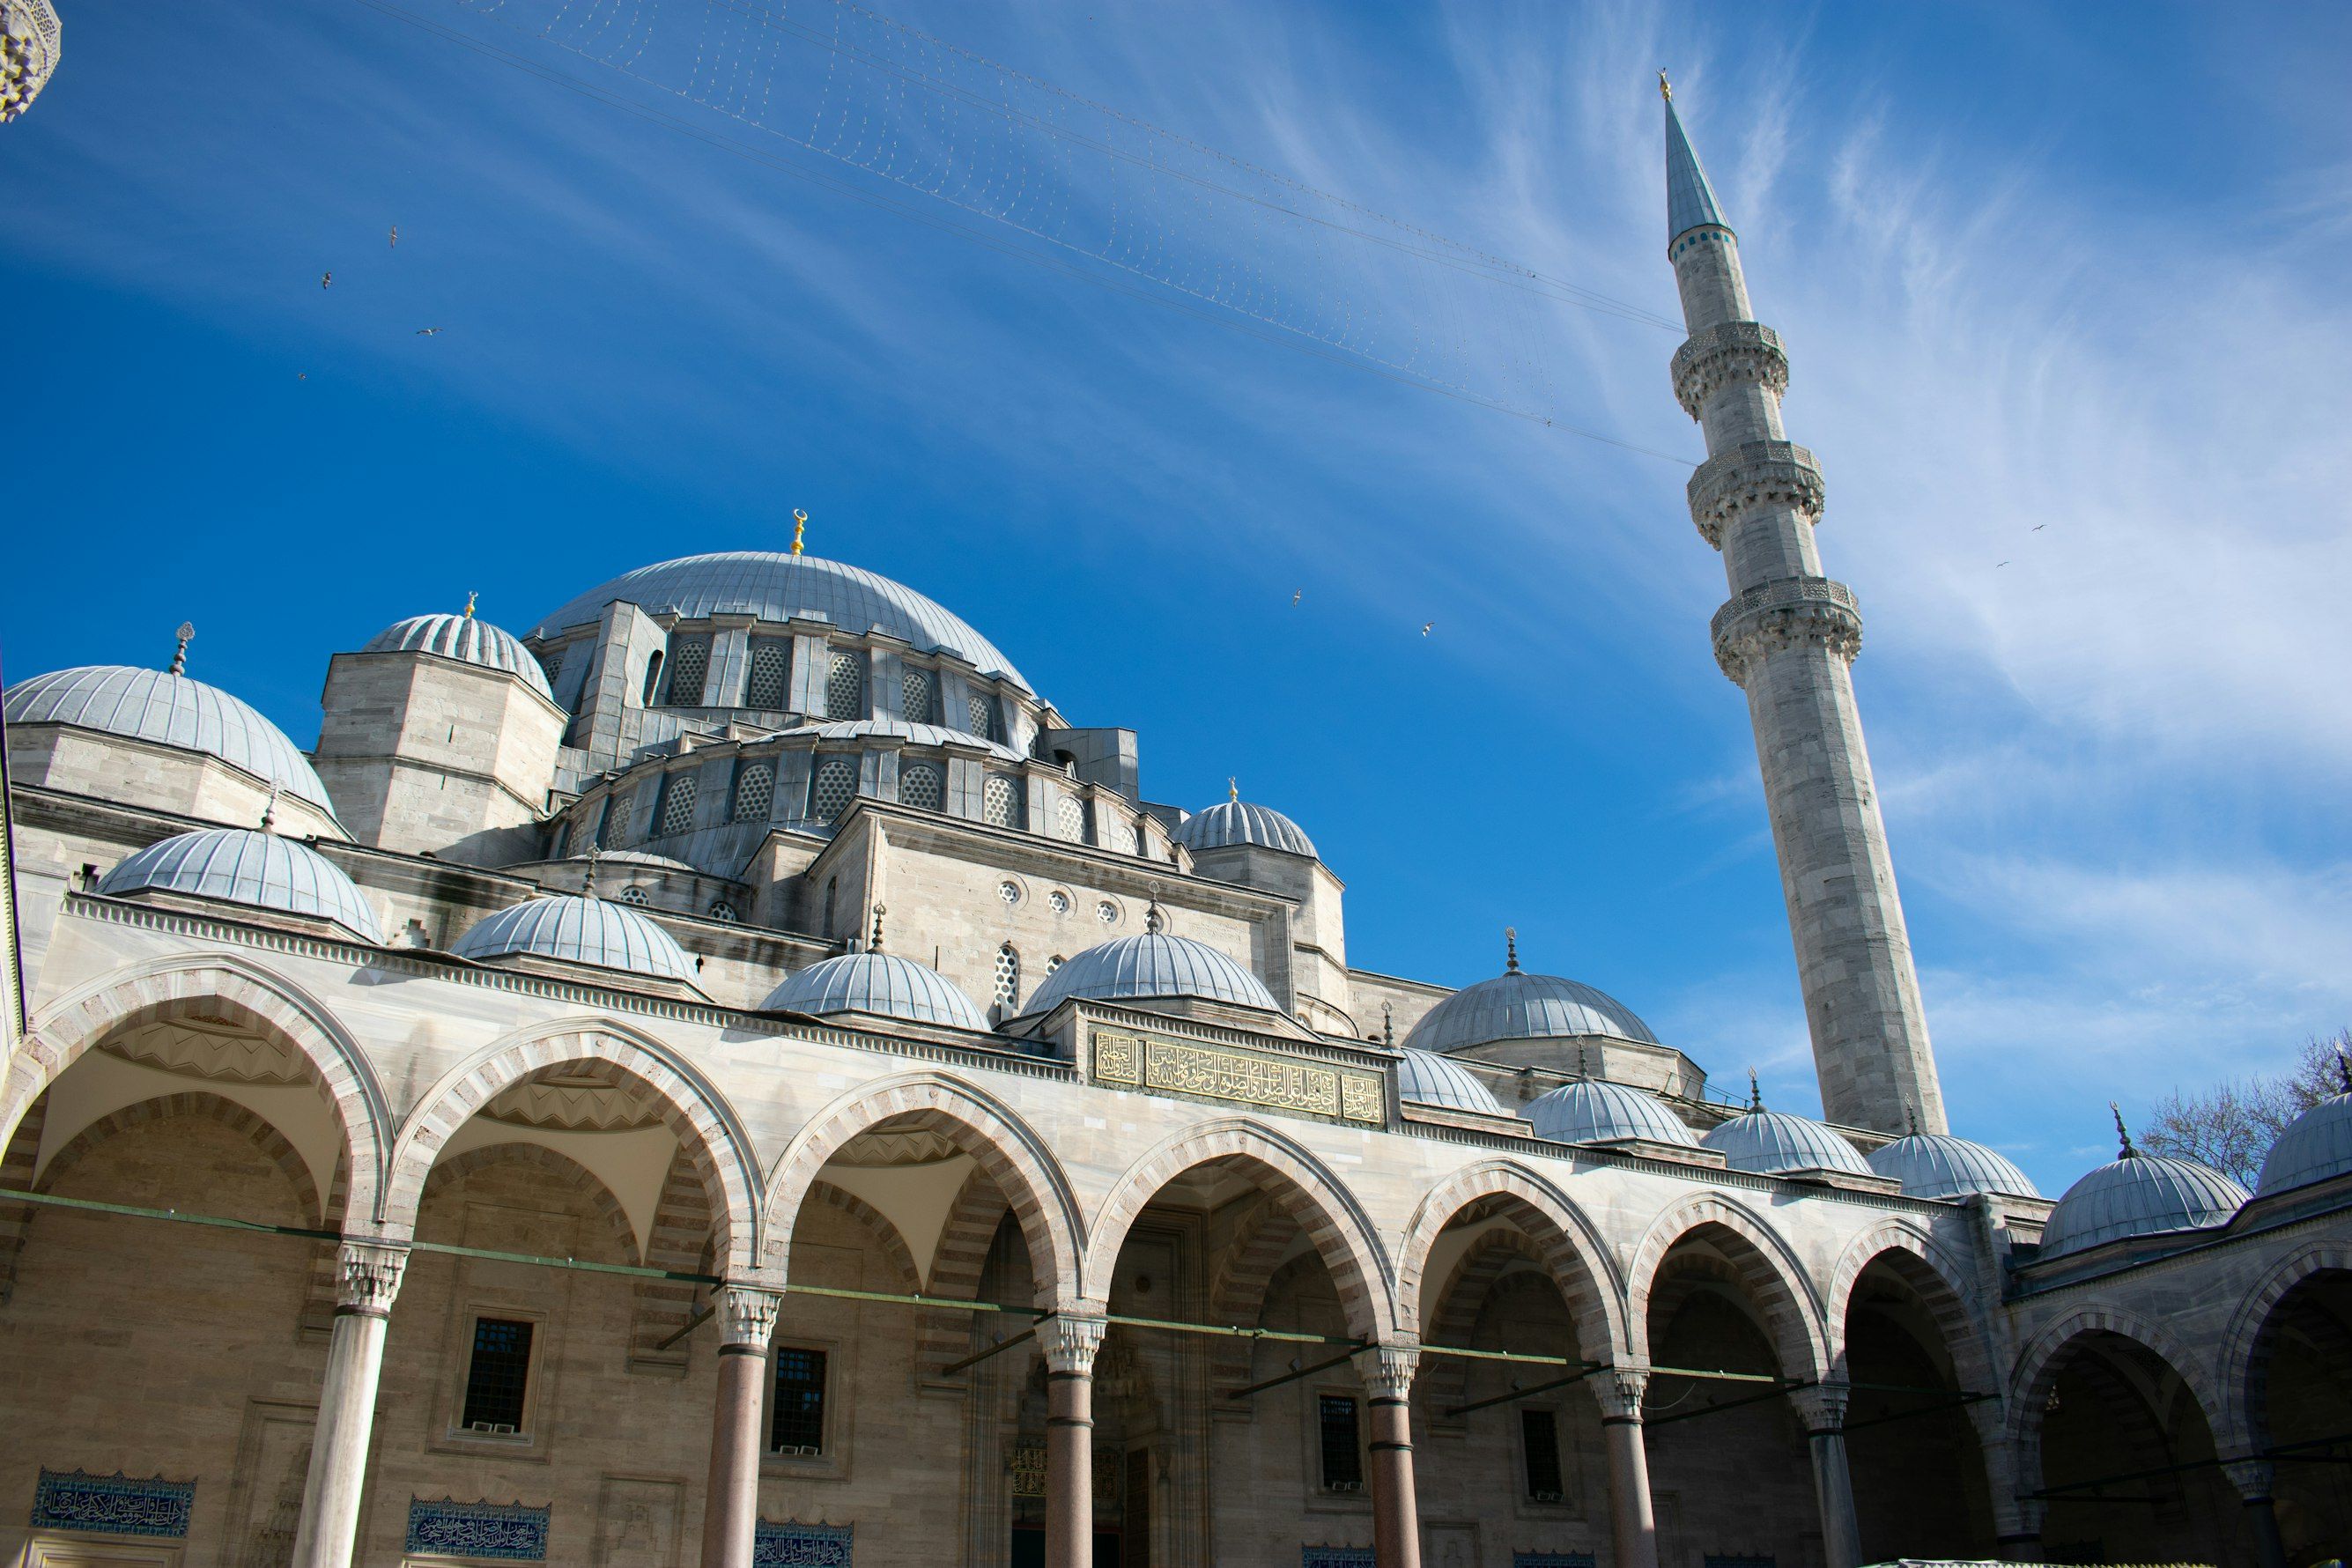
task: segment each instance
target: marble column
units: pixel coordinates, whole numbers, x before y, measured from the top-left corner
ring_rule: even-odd
[[[758,1515],[761,1435],[770,1344],[781,1305],[781,1293],[772,1288],[733,1284],[719,1287],[716,1307],[720,1328],[717,1393],[701,1558],[702,1568],[751,1568]]]
[[[2273,1505],[2274,1468],[2268,1460],[2241,1460],[2227,1462],[2223,1468],[2244,1502],[2249,1534],[2253,1547],[2256,1568],[2287,1568],[2287,1559]]]
[[[2009,1434],[2006,1412],[2000,1401],[1983,1401],[1969,1406],[1967,1412],[1980,1444],[1990,1497],[1997,1555],[2003,1562],[2040,1563],[2044,1502],[2027,1495],[2039,1487],[2039,1464],[2028,1458],[2021,1444]]]
[[[1648,1476],[1642,1405],[1650,1374],[1644,1367],[1619,1366],[1592,1379],[1592,1388],[1601,1409],[1608,1470],[1613,1568],[1659,1568],[1654,1513]]]
[[[358,1519],[366,1489],[366,1463],[390,1311],[403,1277],[408,1251],[404,1246],[345,1241],[340,1247],[337,1300],[304,1489],[303,1509],[292,1560],[295,1568],[349,1568],[354,1558]]]
[[[1823,1554],[1827,1568],[1857,1568],[1862,1562],[1859,1532],[1843,1427],[1852,1392],[1843,1383],[1825,1383],[1794,1392],[1793,1397],[1804,1420],[1811,1450],[1823,1537]]]
[[[1091,1412],[1092,1369],[1108,1326],[1103,1317],[1063,1313],[1044,1321],[1037,1331],[1048,1372],[1046,1568],[1091,1568],[1093,1558],[1093,1423]]]
[[[1370,1442],[1376,1563],[1379,1568],[1421,1568],[1421,1549],[1411,1432],[1409,1395],[1420,1352],[1417,1346],[1378,1345],[1355,1355],[1355,1366],[1367,1390],[1370,1414]]]

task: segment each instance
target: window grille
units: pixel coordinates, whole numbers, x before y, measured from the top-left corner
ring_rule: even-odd
[[[821,762],[813,777],[811,816],[819,821],[830,823],[837,818],[857,794],[857,764],[853,758],[831,757]]]
[[[987,825],[1017,829],[1021,825],[1021,805],[1019,789],[1015,780],[1006,775],[991,775],[984,781],[982,799],[982,819]]]
[[[1017,1003],[1020,984],[1020,963],[1017,952],[1008,943],[1000,948],[995,963],[995,1002],[1009,1010]]]
[[[1057,971],[1066,961],[1062,955],[1056,954],[1049,957],[1045,966],[1045,973],[1049,976]]]
[[[1522,1409],[1521,1418],[1527,1496],[1534,1501],[1556,1503],[1564,1500],[1555,1412],[1542,1409]]]
[[[1133,855],[1140,852],[1140,841],[1138,827],[1134,822],[1123,816],[1113,817],[1109,825],[1108,847],[1118,852]]]
[[[670,775],[666,783],[659,832],[665,837],[688,831],[693,826],[696,800],[698,790],[698,774],[686,773]]]
[[[915,763],[903,768],[900,775],[899,799],[904,804],[931,812],[944,810],[945,788],[943,775],[938,767],[926,763]]]
[[[968,732],[991,741],[999,739],[995,702],[990,695],[971,692],[967,698]]]
[[[904,668],[901,679],[903,716],[908,722],[935,724],[939,721],[937,675],[929,669],[910,667]]]
[[[648,907],[650,902],[649,896],[642,886],[632,884],[623,888],[618,896],[618,901],[624,904],[637,907]]]
[[[560,678],[565,660],[565,648],[559,647],[544,651],[541,658],[542,671],[551,689],[554,689]]]
[[[635,840],[639,799],[644,792],[641,788],[622,799],[616,807],[612,827],[612,836],[604,841],[604,847],[625,847]]]
[[[1086,837],[1087,818],[1086,802],[1066,795],[1058,800],[1055,816],[1055,837],[1069,842],[1083,842]]]
[[[789,705],[790,641],[782,638],[753,638],[751,645],[745,703],[749,709],[784,711]]]
[[[781,1347],[775,1353],[775,1378],[772,1408],[771,1449],[776,1452],[812,1455],[823,1452],[827,1355],[824,1350]]]
[[[774,782],[774,764],[761,761],[743,768],[737,779],[733,804],[732,819],[738,822],[755,822],[767,820],[772,805]]]
[[[1022,895],[1020,887],[1016,882],[1007,879],[1001,882],[998,889],[999,897],[1007,907],[1014,906],[1020,901]]]
[[[1117,922],[1118,913],[1117,907],[1108,900],[1102,900],[1097,906],[1096,914],[1098,921],[1107,926]]]
[[[827,719],[836,721],[858,720],[865,717],[863,667],[861,656],[852,652],[835,651],[831,656],[825,690]]]
[[[469,1431],[516,1434],[523,1423],[534,1324],[530,1321],[477,1318],[461,1418],[461,1426]]]
[[[1353,1492],[1362,1490],[1363,1478],[1360,1436],[1360,1401],[1350,1396],[1324,1394],[1318,1398],[1322,1484],[1326,1490]]]
[[[725,900],[713,901],[709,910],[709,917],[717,921],[729,923],[736,922],[739,919],[738,913],[732,905]]]
[[[699,706],[703,704],[711,644],[708,637],[690,637],[673,641],[666,704],[675,706]]]
[[[1069,895],[1056,889],[1049,894],[1049,908],[1055,916],[1063,916],[1068,913],[1072,906]]]

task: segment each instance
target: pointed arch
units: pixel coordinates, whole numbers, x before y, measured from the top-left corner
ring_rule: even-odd
[[[495,1096],[546,1068],[592,1061],[616,1066],[652,1090],[665,1106],[665,1119],[696,1163],[721,1232],[719,1254],[731,1272],[755,1269],[760,1257],[758,1163],[751,1139],[722,1093],[680,1054],[662,1043],[608,1019],[573,1018],[541,1025],[489,1044],[450,1069],[420,1100],[394,1144],[383,1208],[383,1228],[395,1237],[412,1233],[425,1182],[448,1139]]]
[[[1087,1258],[1083,1296],[1088,1300],[1107,1300],[1123,1238],[1142,1209],[1170,1181],[1199,1164],[1227,1162],[1242,1166],[1287,1206],[1332,1274],[1352,1331],[1368,1340],[1389,1341],[1399,1331],[1393,1283],[1386,1250],[1370,1216],[1346,1185],[1304,1146],[1274,1129],[1245,1118],[1213,1121],[1174,1135],[1139,1160],[1118,1179],[1097,1214]]]
[[[1493,1202],[1499,1217],[1507,1217],[1536,1242],[1543,1267],[1552,1275],[1576,1321],[1581,1354],[1595,1362],[1617,1362],[1629,1349],[1623,1309],[1624,1289],[1606,1244],[1585,1214],[1556,1184],[1515,1160],[1497,1158],[1482,1161],[1450,1175],[1423,1199],[1407,1230],[1398,1266],[1397,1309],[1400,1321],[1417,1331],[1423,1320],[1423,1278],[1436,1240],[1456,1215],[1474,1204]]]
[[[1701,1193],[1684,1197],[1661,1214],[1644,1235],[1629,1267],[1625,1323],[1628,1346],[1637,1360],[1649,1361],[1648,1308],[1660,1269],[1675,1246],[1690,1239],[1729,1243],[1724,1248],[1740,1281],[1763,1314],[1783,1375],[1818,1381],[1829,1373],[1830,1359],[1821,1303],[1801,1264],[1770,1226],[1736,1201],[1719,1193]]]
[[[974,1159],[1005,1195],[1030,1247],[1040,1306],[1066,1305],[1076,1297],[1084,1230],[1075,1194],[1045,1141],[1007,1105],[969,1083],[941,1071],[918,1070],[873,1081],[847,1092],[813,1115],[772,1167],[763,1190],[765,1265],[781,1267],[801,1208],[826,1163],[858,1134],[889,1122],[939,1133]]]
[[[2021,1474],[2036,1479],[2042,1476],[2041,1444],[2043,1418],[2052,1387],[2076,1342],[2098,1333],[2111,1334],[2131,1341],[2178,1374],[2196,1400],[2218,1447],[2229,1429],[2208,1367],[2160,1323],[2122,1307],[2091,1304],[2075,1310],[2042,1329],[2019,1354],[2009,1384],[2010,1432],[2020,1454]]]
[[[245,1138],[284,1175],[295,1196],[298,1207],[310,1223],[321,1223],[324,1217],[316,1182],[307,1163],[274,1124],[245,1106],[210,1091],[192,1091],[154,1098],[124,1106],[97,1119],[55,1152],[41,1169],[38,1190],[48,1191],[80,1161],[113,1137],[141,1126],[170,1119],[187,1118],[215,1122]]]
[[[2220,1389],[2227,1426],[2215,1426],[2216,1440],[2238,1451],[2254,1451],[2270,1444],[2266,1369],[2275,1348],[2275,1336],[2267,1332],[2277,1307],[2305,1280],[2324,1272],[2352,1272],[2352,1245],[2334,1240],[2314,1240],[2276,1259],[2242,1300],[2223,1334],[2219,1352]]]
[[[1832,1370],[1841,1377],[1846,1371],[1848,1316],[1854,1289],[1863,1273],[1874,1262],[1886,1261],[1917,1295],[1943,1336],[1945,1347],[1964,1386],[1975,1392],[1998,1393],[2000,1385],[1981,1324],[1969,1310],[1969,1293],[1965,1268],[1920,1226],[1907,1219],[1893,1218],[1851,1240],[1842,1255],[1830,1280],[1823,1314]]]
[[[0,1079],[0,1146],[4,1146],[35,1101],[74,1061],[118,1030],[201,1006],[299,1053],[309,1062],[337,1119],[342,1140],[338,1157],[348,1165],[347,1214],[368,1225],[382,1222],[394,1121],[385,1094],[362,1048],[328,1008],[288,980],[240,953],[175,956],[131,965],[79,988],[41,1009]]]

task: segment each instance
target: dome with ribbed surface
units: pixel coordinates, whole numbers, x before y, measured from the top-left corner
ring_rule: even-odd
[[[1102,943],[1074,955],[1046,977],[1022,1009],[1024,1015],[1042,1014],[1071,998],[1116,1001],[1159,998],[1199,998],[1270,1011],[1280,1010],[1273,996],[1251,972],[1223,952],[1192,939],[1154,931]]]
[[[2066,1191],[2045,1223],[2039,1257],[2045,1259],[2084,1250],[2123,1237],[2225,1226],[2250,1195],[2229,1176],[2196,1162],[2133,1152],[2087,1173]]]
[[[1828,1170],[1865,1176],[1875,1173],[1854,1147],[1824,1123],[1782,1112],[1754,1109],[1708,1130],[1700,1141],[1703,1146],[1723,1153],[1730,1169],[1758,1173],[1780,1173],[1798,1171]]]
[[[1874,1173],[1899,1182],[1905,1196],[1944,1200],[1987,1193],[2039,1198],[2040,1194],[2032,1182],[2010,1160],[1983,1145],[1946,1134],[1912,1134],[1885,1144],[1866,1157]]]
[[[410,617],[396,623],[373,637],[361,651],[365,653],[423,652],[514,674],[551,701],[552,693],[541,666],[517,637],[500,628],[468,615],[439,614]]]
[[[667,980],[693,982],[694,963],[665,929],[637,910],[592,896],[551,894],[492,912],[466,931],[448,950],[455,955],[480,962],[509,956],[526,955],[579,963]]]
[[[1698,1141],[1687,1125],[1654,1097],[1630,1086],[1589,1079],[1564,1085],[1538,1097],[1518,1112],[1532,1123],[1537,1137],[1568,1143],[1601,1143],[1630,1139],[1694,1147]]]
[[[826,959],[790,975],[763,1003],[764,1010],[798,1012],[820,1016],[844,1013],[868,1014],[982,1032],[990,1027],[980,1009],[961,990],[929,967],[887,952],[865,952]]]
[[[606,605],[625,601],[655,615],[674,611],[682,619],[698,620],[719,615],[749,615],[772,623],[800,617],[825,620],[852,635],[877,629],[926,652],[946,652],[986,674],[1001,676],[1027,691],[1029,685],[1001,651],[964,621],[930,599],[898,583],[854,566],[810,556],[762,552],[730,552],[687,557],[641,567],[592,589],[545,617],[530,635],[543,638],[597,621]]]
[[[159,841],[127,857],[100,881],[98,892],[110,896],[161,890],[309,916],[334,922],[365,942],[380,944],[383,939],[375,915],[350,877],[307,845],[267,832],[224,828],[190,832]]]
[[[935,725],[885,719],[831,721],[803,725],[783,731],[782,738],[792,742],[859,739],[876,737],[905,741],[919,746],[960,746],[982,748],[1002,760],[1017,763],[1025,760],[1023,752],[963,731]]]
[[[2263,1196],[2352,1173],[2352,1091],[2322,1100],[2304,1112],[2282,1132],[2263,1163],[2255,1191]]]
[[[1500,1115],[1503,1110],[1489,1089],[1471,1072],[1454,1059],[1426,1051],[1406,1047],[1401,1054],[1398,1068],[1399,1097],[1405,1102]]]
[[[1404,1042],[1413,1047],[1450,1053],[1489,1043],[1524,1039],[1592,1037],[1617,1037],[1647,1044],[1658,1043],[1648,1026],[1622,1003],[1595,988],[1561,977],[1513,971],[1467,987],[1445,998],[1419,1020]]]
[[[305,755],[276,725],[248,705],[217,688],[165,671],[120,666],[90,666],[38,675],[6,689],[5,718],[9,725],[61,724],[147,741],[215,757],[331,815],[331,799]]]
[[[1195,853],[1234,846],[1252,846],[1267,847],[1314,858],[1318,853],[1310,839],[1289,817],[1276,810],[1235,798],[1212,806],[1185,818],[1173,836]]]

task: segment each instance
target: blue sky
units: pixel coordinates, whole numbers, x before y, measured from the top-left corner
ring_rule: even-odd
[[[1670,395],[1673,331],[1479,286],[1435,298],[1368,267],[1350,296],[1496,384],[1540,385],[1546,408],[1683,463],[1587,441],[1268,342],[999,230],[989,246],[911,216],[950,209],[518,36],[454,0],[400,0],[404,8],[759,153],[756,162],[564,89],[352,0],[179,6],[90,0],[65,6],[65,67],[30,115],[0,132],[0,286],[12,301],[5,660],[12,677],[82,661],[163,662],[184,616],[200,627],[190,667],[312,740],[326,658],[402,616],[464,602],[516,630],[594,581],[667,554],[782,544],[794,505],[812,513],[811,549],[903,578],[974,621],[1074,720],[1141,731],[1148,795],[1197,808],[1226,778],[1300,819],[1348,884],[1351,960],[1456,984],[1496,972],[1507,923],[1531,963],[1619,994],[1729,1087],[1754,1063],[1776,1104],[1818,1107],[1744,704],[1713,666],[1705,627],[1724,584],[1681,499],[1700,440]],[[984,8],[906,2],[892,15],[1090,100],[1647,310],[1671,314],[1654,70],[1663,64],[1742,242],[1758,310],[1791,344],[1789,426],[1828,472],[1827,567],[1861,595],[1869,628],[1857,683],[1956,1127],[2011,1152],[2052,1192],[2106,1155],[2105,1104],[2283,1065],[2304,1038],[2352,1021],[2352,842],[2347,842],[2352,316],[2341,281],[2352,223],[2352,13],[2332,6],[1160,6],[1091,0]],[[1247,245],[1206,222],[1185,243]]]

